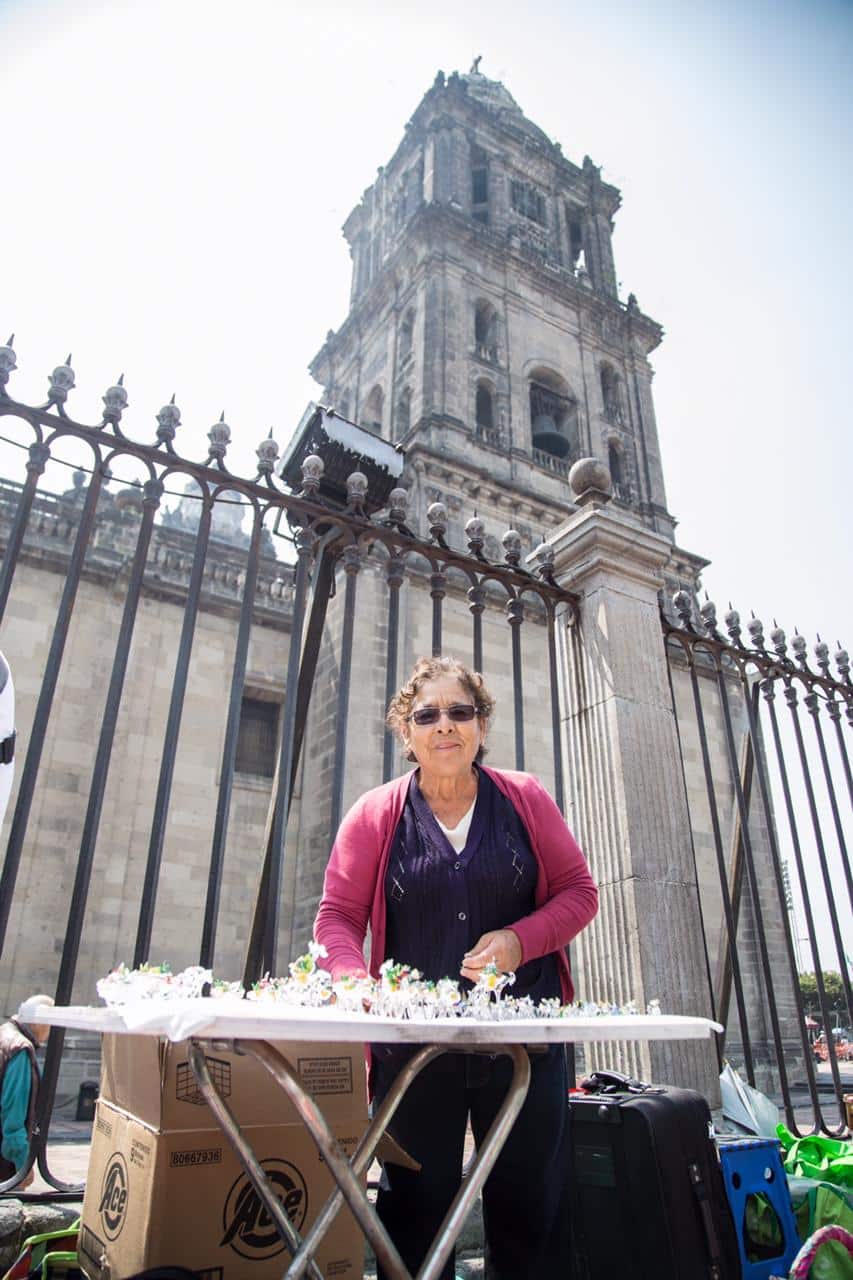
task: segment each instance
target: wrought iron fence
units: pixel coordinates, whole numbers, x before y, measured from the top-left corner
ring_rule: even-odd
[[[691,595],[681,590],[674,596],[674,616],[662,616],[673,697],[679,728],[704,916],[710,980],[717,1017],[727,1028],[722,1052],[744,1070],[750,1084],[780,1092],[788,1126],[799,1133],[797,1110],[812,1109],[814,1131],[841,1133],[846,1127],[838,1046],[831,1030],[843,1015],[849,1037],[851,1025],[850,948],[853,895],[846,833],[853,794],[844,723],[853,724],[853,689],[847,652],[838,646],[832,673],[829,647],[818,639],[811,666],[805,639],[796,632],[790,643],[775,621],[767,639],[760,619],[749,619],[746,642],[739,614],[729,606],[721,633],[714,603],[697,604]],[[829,1120],[816,1062],[823,1049],[815,1036],[817,1018],[806,1017],[799,974],[813,971],[839,1123]],[[832,1006],[823,977],[837,967],[844,993],[840,1009]]]
[[[43,670],[27,672],[38,691],[32,722],[19,740],[19,771],[0,885],[0,949],[7,942],[23,862],[31,850],[42,759],[82,581],[107,572],[111,546],[103,525],[104,500],[113,477],[129,467],[136,475],[118,496],[136,519],[122,530],[123,554],[112,559],[113,586],[122,597],[115,645],[99,654],[106,691],[93,740],[77,744],[91,766],[65,927],[56,940],[59,956],[54,992],[58,1004],[71,1002],[92,883],[94,861],[134,633],[146,595],[169,593],[181,606],[181,623],[150,820],[141,891],[134,905],[133,965],[149,960],[191,659],[200,611],[215,592],[237,625],[219,770],[198,963],[209,968],[215,960],[241,708],[252,624],[278,619],[289,635],[275,766],[253,920],[247,920],[243,981],[251,982],[277,966],[286,836],[330,600],[343,578],[338,669],[336,673],[334,757],[326,831],[333,833],[341,816],[347,768],[354,626],[360,578],[367,564],[386,583],[384,681],[386,703],[398,684],[401,647],[401,591],[408,580],[429,603],[432,654],[442,653],[447,602],[464,600],[470,617],[470,662],[484,668],[483,621],[501,599],[509,631],[515,764],[524,768],[526,731],[523,691],[522,626],[528,608],[546,625],[550,706],[538,712],[550,720],[556,799],[564,806],[554,612],[572,607],[573,597],[554,582],[550,547],[540,547],[533,572],[524,567],[519,533],[503,534],[504,562],[493,563],[484,555],[485,525],[474,515],[466,524],[467,550],[452,549],[447,540],[447,512],[440,502],[428,507],[429,536],[420,539],[407,525],[406,490],[396,487],[377,504],[361,469],[351,467],[340,502],[323,495],[324,459],[309,451],[302,461],[300,486],[287,486],[278,473],[279,450],[271,436],[258,444],[256,473],[249,477],[228,470],[229,428],[222,417],[209,431],[206,457],[182,457],[174,445],[182,419],[173,399],[158,412],[155,439],[139,443],[121,425],[129,400],[121,379],[103,395],[104,416],[91,426],[71,419],[65,407],[76,380],[69,360],[52,371],[47,402],[36,407],[16,402],[5,389],[17,362],[11,341],[0,349],[0,414],[3,440],[26,450],[26,477],[22,484],[5,483],[0,504],[0,621],[7,609],[21,565],[40,558],[62,581]],[[44,1178],[59,1191],[67,1190],[48,1168],[47,1141],[59,1076],[65,1033],[51,1030],[39,1098],[35,1159]],[[190,539],[178,539],[159,523],[162,498],[180,480],[194,484],[199,519]],[[214,517],[225,502],[243,503],[252,528],[240,557],[214,550]],[[75,457],[77,489],[69,502],[46,494],[40,484],[55,452],[70,444]],[[286,562],[263,551],[270,523],[288,542]],[[380,780],[390,778],[395,768],[394,742],[386,731]],[[318,410],[317,428],[332,418],[333,410]]]

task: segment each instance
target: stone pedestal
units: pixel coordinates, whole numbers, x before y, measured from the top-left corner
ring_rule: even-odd
[[[597,493],[549,540],[554,549],[556,580],[581,596],[575,621],[561,628],[564,725],[567,748],[566,779],[569,821],[587,855],[600,890],[600,914],[573,946],[573,963],[581,996],[625,1001],[633,997],[642,1005],[657,997],[664,1012],[711,1017],[710,991],[686,797],[657,599],[671,543],[638,522],[606,505],[607,493]],[[719,1106],[718,1064],[712,1041],[600,1046],[587,1056],[587,1065],[612,1066],[660,1082],[695,1088]]]

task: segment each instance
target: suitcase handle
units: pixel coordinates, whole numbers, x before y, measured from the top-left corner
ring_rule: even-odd
[[[585,1092],[594,1093],[609,1093],[626,1092],[634,1094],[660,1094],[666,1091],[662,1088],[657,1087],[612,1070],[598,1070],[580,1082],[580,1086]]]

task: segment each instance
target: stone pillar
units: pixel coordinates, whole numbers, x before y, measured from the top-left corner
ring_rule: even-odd
[[[563,680],[567,794],[570,821],[587,855],[600,890],[600,914],[573,946],[573,962],[582,996],[623,1002],[635,997],[643,1010],[649,999],[658,998],[664,1013],[711,1016],[710,990],[688,812],[658,607],[658,592],[671,543],[626,514],[609,507],[610,473],[597,459],[583,459],[569,473],[580,509],[549,539],[554,548],[556,580],[580,595],[578,617],[563,632]],[[602,1044],[590,1051],[594,1065],[609,1065],[658,1082],[695,1088],[719,1106],[718,1066],[713,1041]]]

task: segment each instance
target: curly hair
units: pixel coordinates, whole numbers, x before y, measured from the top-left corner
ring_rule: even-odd
[[[495,699],[487,687],[481,674],[472,670],[453,657],[422,657],[416,663],[407,682],[402,686],[390,701],[386,716],[386,725],[402,739],[415,700],[424,685],[435,679],[447,676],[457,680],[471,697],[481,721],[488,721],[494,711]],[[487,751],[482,743],[475,758],[479,762]],[[416,758],[410,750],[405,758],[414,763]]]

